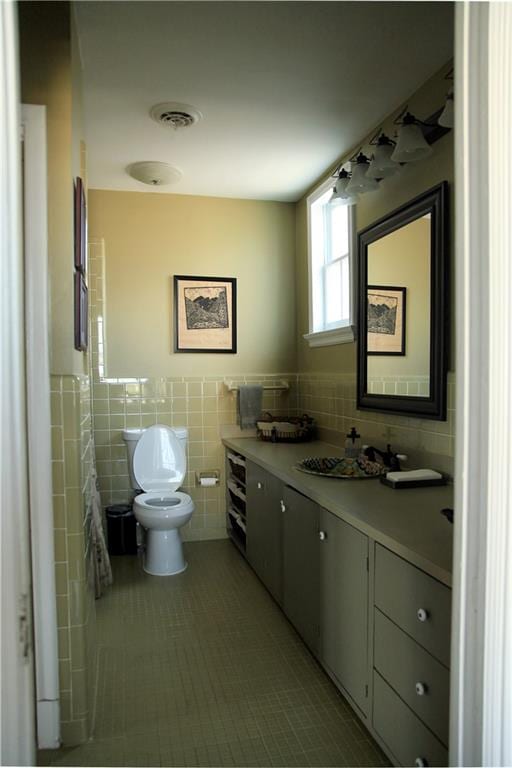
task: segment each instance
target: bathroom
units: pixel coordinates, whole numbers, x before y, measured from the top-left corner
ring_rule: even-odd
[[[357,235],[444,182],[445,274],[454,272],[454,133],[447,129],[431,140],[429,153],[378,184],[351,207],[351,309],[344,339],[313,334],[309,253],[311,195],[334,187],[338,171],[383,132],[394,138],[406,110],[425,123],[441,113],[453,88],[453,3],[297,3],[110,3],[26,2],[18,4],[21,101],[46,107],[47,121],[51,443],[59,694],[59,750],[39,750],[39,765],[380,765],[405,763],[352,709],[300,639],[232,542],[227,533],[226,449],[244,456],[242,440],[255,439],[255,429],[241,429],[236,390],[244,385],[263,385],[262,411],[281,417],[307,414],[316,422],[317,436],[334,454],[343,452],[346,434],[355,426],[363,443],[408,456],[403,468],[427,467],[453,478],[455,457],[455,361],[454,280],[435,299],[447,333],[433,332],[438,348],[437,414],[362,403],[358,385]],[[142,554],[112,557],[113,581],[96,600],[91,522],[91,489],[97,476],[101,507],[132,502],[133,493],[123,432],[158,425],[187,428],[186,472],[178,489],[191,497],[195,511],[180,531],[189,568],[171,577],[145,574]],[[178,350],[175,276],[236,279],[235,343],[222,354]],[[234,678],[245,691],[248,679],[261,694],[260,711],[241,717],[242,698],[233,690],[233,708],[217,668],[194,677],[191,668],[216,661],[215,632],[226,623],[224,642],[254,642],[253,656],[244,650],[245,663],[255,665],[254,678]],[[73,181],[83,180],[87,217],[87,282],[88,334],[86,349],[77,349],[74,326],[76,273],[71,259],[75,246]],[[346,26],[354,37],[366,35],[376,52],[336,91],[336,45],[342,49]],[[177,183],[151,188],[128,175],[129,164],[144,160],[165,161],[184,169]],[[290,692],[288,679],[282,681],[270,637],[286,645],[309,699],[293,699],[297,720],[282,702]],[[181,703],[162,693],[167,684],[178,687],[179,674],[168,670],[158,631],[183,643],[183,666],[177,670],[193,684]],[[161,101],[183,102],[201,113],[197,124],[177,129],[155,124],[149,110]],[[322,85],[319,101],[300,104],[301,82],[322,76],[316,60],[328,49],[329,87]],[[265,157],[236,136],[249,125]],[[139,49],[156,79],[152,86],[138,72]],[[443,501],[441,506],[454,507],[448,488],[427,490]],[[210,90],[201,80],[220,48]],[[221,149],[206,174],[205,161],[215,139]],[[331,715],[340,726],[339,739],[324,734]],[[241,624],[240,635],[221,607],[230,605]],[[172,72],[183,59],[189,72],[183,83]],[[288,154],[286,133],[303,120]],[[212,641],[210,657],[200,644],[200,634]],[[319,455],[313,443],[305,448],[301,456]],[[313,99],[316,84],[308,82],[306,99]],[[216,478],[202,488],[198,474]],[[267,125],[262,105],[275,110]],[[181,722],[173,742],[172,716]],[[218,653],[217,664],[228,664],[228,655]],[[267,672],[259,655],[269,652]],[[339,60],[345,68],[350,62],[341,50]],[[174,29],[169,41],[158,30]],[[212,604],[203,606],[201,589]],[[208,33],[214,27],[221,44]]]

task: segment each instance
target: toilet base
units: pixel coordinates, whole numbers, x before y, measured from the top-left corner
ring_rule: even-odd
[[[150,575],[163,576],[167,576],[176,575],[186,570],[188,564],[184,558],[181,537],[177,528],[169,530],[146,529],[146,549],[144,557],[143,566],[144,571]]]

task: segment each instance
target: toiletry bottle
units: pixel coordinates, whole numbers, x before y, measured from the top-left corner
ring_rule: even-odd
[[[346,435],[345,446],[345,458],[350,458],[357,459],[361,451],[361,438],[357,431],[355,427],[352,427],[350,433]]]

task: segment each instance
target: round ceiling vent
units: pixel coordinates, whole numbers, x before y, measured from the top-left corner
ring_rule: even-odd
[[[138,181],[151,186],[169,185],[178,182],[182,177],[181,171],[167,163],[155,161],[143,161],[134,163],[126,168],[127,173]]]
[[[186,128],[193,125],[202,119],[202,113],[190,105],[176,102],[165,102],[156,105],[150,110],[150,114],[153,120],[162,125],[175,129]]]

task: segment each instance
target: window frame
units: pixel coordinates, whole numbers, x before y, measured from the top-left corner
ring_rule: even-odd
[[[353,342],[356,337],[356,265],[355,260],[357,232],[356,234],[355,206],[348,206],[349,249],[348,256],[349,278],[349,315],[348,322],[339,322],[335,324],[325,324],[325,280],[322,285],[324,325],[320,330],[314,330],[314,283],[312,225],[312,207],[333,185],[333,178],[328,178],[313,191],[306,199],[307,209],[307,228],[308,272],[308,324],[309,332],[302,335],[310,347],[327,346]],[[337,259],[324,263],[334,263]]]

